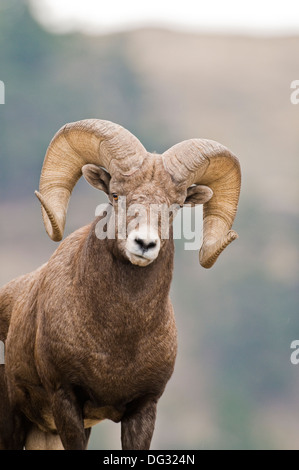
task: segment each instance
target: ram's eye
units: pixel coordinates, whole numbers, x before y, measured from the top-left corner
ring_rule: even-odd
[[[112,193],[112,196],[115,202],[116,201],[118,200],[118,195],[116,193]]]

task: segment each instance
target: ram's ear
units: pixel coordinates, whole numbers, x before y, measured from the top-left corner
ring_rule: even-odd
[[[108,196],[109,194],[109,185],[111,177],[109,173],[104,169],[103,168],[93,164],[87,164],[82,167],[82,172],[84,177],[89,184],[98,189],[104,191]]]
[[[187,192],[187,196],[185,200],[184,204],[195,205],[199,204],[203,204],[207,202],[211,199],[213,195],[213,191],[207,186],[203,185],[196,185],[188,188]]]

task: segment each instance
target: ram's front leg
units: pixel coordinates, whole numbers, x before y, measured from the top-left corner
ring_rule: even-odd
[[[88,429],[84,429],[83,412],[77,401],[75,394],[70,390],[65,390],[61,388],[55,392],[53,396],[52,407],[56,428],[63,445],[66,450],[85,450],[87,446],[90,430]]]
[[[154,429],[156,417],[157,400],[153,399],[144,399],[141,401],[133,402],[129,405],[121,422],[121,430],[122,450],[149,450]]]

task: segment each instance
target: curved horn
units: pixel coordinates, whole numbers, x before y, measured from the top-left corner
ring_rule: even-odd
[[[67,124],[58,131],[50,143],[45,157],[41,175],[39,192],[35,192],[42,205],[43,220],[48,234],[52,240],[57,241],[62,240],[64,229],[68,204],[71,193],[82,173],[81,169],[85,164],[92,163],[103,167],[110,173],[118,169],[124,175],[130,175],[140,167],[146,152],[139,140],[123,127],[108,121],[93,119],[88,119]]]
[[[202,139],[191,139],[180,143],[167,150],[162,156],[165,168],[169,172],[176,183],[189,186],[193,184],[201,184],[209,186],[213,191],[213,197],[203,206],[203,243],[199,255],[200,264],[206,268],[212,267],[220,254],[238,235],[235,231],[231,229],[237,211],[241,182],[241,174],[239,160],[225,147],[214,141]]]

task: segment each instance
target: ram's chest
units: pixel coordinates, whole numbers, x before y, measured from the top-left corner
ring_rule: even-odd
[[[162,339],[160,335],[155,338],[131,338],[131,342],[126,342],[122,341],[110,348],[106,346],[92,352],[86,363],[84,374],[86,373],[85,380],[93,390],[97,396],[101,397],[107,403],[116,403],[129,401],[136,396],[148,393],[159,394],[163,389],[173,370],[176,353],[176,337],[167,332]]]
[[[120,422],[126,409],[127,404],[138,398],[148,395],[159,397],[162,393],[173,371],[176,353],[176,340],[173,336],[171,345],[166,352],[165,345],[156,344],[156,348],[147,348],[144,343],[140,351],[139,347],[129,348],[120,345],[117,355],[115,350],[107,352],[90,351],[81,362],[82,367],[74,360],[68,364],[68,372],[61,370],[65,383],[68,375],[74,391],[83,405],[84,427],[90,427],[105,419],[109,419],[115,422]],[[55,430],[54,419],[50,409],[44,409],[41,414],[45,429]],[[63,369],[67,365],[65,361]]]
[[[39,365],[39,371],[53,382],[60,382],[74,384],[87,390],[91,397],[106,405],[128,402],[137,396],[148,393],[161,394],[173,370],[177,345],[174,319],[171,315],[168,320],[152,330],[144,328],[133,328],[131,324],[125,329],[103,329],[98,331],[94,328],[89,330],[85,329],[84,334],[73,324],[73,329],[69,328],[69,335],[60,335],[59,331],[51,332],[51,346],[45,350],[45,342],[49,342],[49,335],[41,334],[37,346],[40,351],[39,358],[43,358]]]

